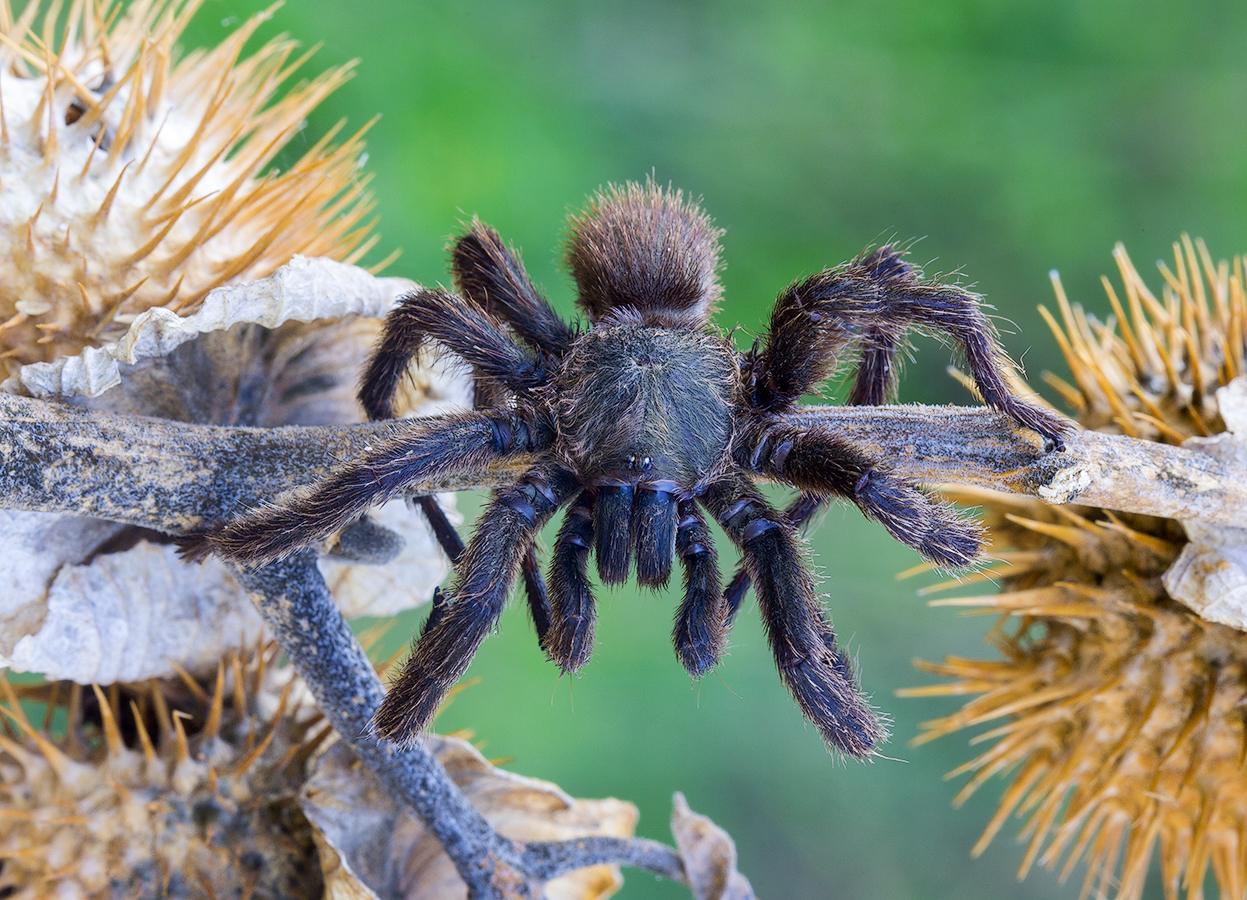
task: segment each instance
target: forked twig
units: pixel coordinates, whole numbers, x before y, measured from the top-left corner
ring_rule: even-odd
[[[628,865],[686,884],[683,865],[675,850],[653,840],[618,838],[579,838],[571,841],[519,843],[500,836],[463,795],[439,761],[420,744],[405,748],[375,738],[369,723],[385,692],[368,658],[339,611],[318,570],[313,552],[305,551],[286,560],[258,569],[239,569],[239,575],[282,648],[313,693],[321,711],[394,795],[401,798],[439,840],[469,889],[469,898],[514,900],[541,898],[544,882],[573,870],[604,863]]]

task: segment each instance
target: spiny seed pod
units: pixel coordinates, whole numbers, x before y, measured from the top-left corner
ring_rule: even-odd
[[[1162,578],[1188,540],[1180,522],[1088,508],[1049,507],[1034,499],[957,488],[952,497],[983,506],[1000,563],[978,577],[1000,581],[1000,594],[939,602],[1001,616],[988,638],[1002,654],[997,660],[948,659],[919,667],[953,681],[905,692],[912,696],[979,695],[954,714],[926,723],[917,743],[985,723],[993,726],[973,740],[989,747],[954,772],[972,776],[955,801],[960,803],[997,774],[1009,780],[999,807],[973,852],[982,852],[1012,814],[1026,821],[1020,837],[1028,843],[1019,878],[1036,862],[1055,868],[1066,878],[1081,861],[1087,865],[1082,894],[1136,900],[1142,893],[1154,849],[1159,855],[1166,898],[1199,898],[1210,866],[1224,897],[1242,897],[1247,889],[1247,719],[1247,633],[1203,619],[1169,595]],[[1204,245],[1182,238],[1174,269],[1160,267],[1166,284],[1159,299],[1148,289],[1120,246],[1115,250],[1126,300],[1104,281],[1116,318],[1103,324],[1068,301],[1056,282],[1061,324],[1046,313],[1071,369],[1073,383],[1049,377],[1086,427],[1175,444],[1225,429],[1214,394],[1245,371],[1243,259],[1214,265]]]
[[[137,314],[156,305],[189,313],[214,286],[266,276],[297,253],[356,262],[371,246],[363,220],[372,207],[365,177],[358,177],[363,131],[334,146],[341,123],[318,141],[284,172],[264,171],[284,145],[299,132],[308,113],[349,76],[349,64],[282,91],[308,54],[296,57],[296,42],[280,36],[244,58],[242,49],[268,16],[254,15],[217,47],[178,55],[175,44],[202,0],[138,0],[124,7],[118,2],[74,2],[59,26],[61,5],[31,1],[15,21],[8,0],[0,0],[0,272],[0,354],[10,374],[18,365],[71,354],[114,337]]]
[[[39,898],[186,897],[319,898],[323,889],[312,829],[297,800],[313,752],[331,733],[291,669],[274,665],[278,649],[271,644],[242,658],[235,654],[219,667],[215,681],[153,682],[89,689],[65,681],[22,690],[24,696],[47,704],[43,727],[29,721],[15,690],[4,681],[8,727],[0,739],[0,789],[5,814],[0,815],[0,895],[20,900]],[[63,734],[53,738],[46,729],[62,713],[67,721]]]

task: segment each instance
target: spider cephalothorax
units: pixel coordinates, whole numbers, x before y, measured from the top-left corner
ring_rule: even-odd
[[[477,381],[477,410],[405,422],[395,436],[284,507],[260,510],[205,535],[200,547],[249,564],[267,563],[319,540],[420,480],[483,470],[502,459],[522,460],[529,468],[516,484],[496,492],[466,548],[431,501],[421,503],[458,570],[450,590],[438,595],[412,655],[375,718],[381,735],[414,740],[495,624],[517,575],[522,574],[541,647],[567,672],[589,661],[596,613],[586,565],[592,551],[602,582],[623,583],[634,566],[641,584],[662,586],[678,558],[686,583],[672,638],[679,658],[695,678],[717,664],[742,595],[754,584],[773,652],[785,685],[831,747],[862,757],[885,738],[821,609],[794,532],[829,497],[847,497],[899,539],[942,566],[965,566],[978,554],[978,530],[827,428],[799,428],[784,418],[801,396],[817,388],[847,348],[860,345],[863,357],[849,402],[883,403],[908,326],[947,332],[960,344],[983,399],[1059,448],[1065,425],[1056,416],[1016,399],[1005,382],[1006,361],[973,293],[924,279],[890,246],[792,284],[777,300],[765,338],[743,355],[708,322],[720,293],[717,277],[719,233],[696,205],[651,183],[606,189],[573,222],[567,258],[590,326],[582,332],[559,319],[526,277],[518,256],[478,221],[452,247],[453,270],[459,293],[424,289],[407,296],[390,316],[361,384],[360,398],[372,419],[389,418],[393,396],[410,361],[426,342],[436,342],[471,365]],[[742,553],[744,570],[724,593],[704,511],[717,520]],[[533,555],[536,533],[561,507],[568,507],[554,544],[548,590]],[[785,513],[772,508],[753,483],[760,479],[791,484],[802,494]]]

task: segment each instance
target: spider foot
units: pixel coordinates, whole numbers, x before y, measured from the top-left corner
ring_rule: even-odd
[[[886,728],[870,708],[853,678],[844,656],[832,647],[825,647],[822,653],[779,666],[781,677],[806,717],[815,725],[828,745],[856,758],[867,758],[881,744],[886,742],[889,736]]]
[[[594,642],[595,617],[579,615],[565,618],[547,632],[545,639],[540,644],[550,661],[558,665],[562,674],[574,674],[590,661]]]
[[[1064,435],[1071,431],[1072,425],[1057,414],[1048,410],[1010,398],[1010,402],[1000,409],[1022,426],[1038,434],[1044,441],[1044,452],[1064,451],[1065,447]]]
[[[208,539],[208,532],[198,532],[175,538],[179,556],[189,562],[202,562],[213,552]]]
[[[855,499],[863,512],[880,523],[897,540],[916,550],[926,558],[940,566],[955,569],[969,566],[978,557],[982,543],[981,528],[977,523],[958,517],[950,506],[934,501],[922,491],[895,476],[876,470],[867,470],[860,478],[855,488]]]
[[[692,678],[700,678],[714,668],[721,658],[725,648],[727,635],[726,611],[719,602],[716,606],[717,617],[691,612],[678,618],[672,637],[678,659]]]

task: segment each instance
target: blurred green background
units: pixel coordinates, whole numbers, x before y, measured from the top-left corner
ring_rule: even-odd
[[[1049,301],[1048,269],[1058,268],[1072,298],[1106,310],[1098,275],[1113,271],[1109,250],[1121,239],[1145,272],[1183,230],[1205,237],[1215,257],[1244,248],[1247,5],[1226,0],[1186,3],[1094,3],[988,0],[884,3],[578,2],[291,0],[260,34],[291,33],[306,44],[324,42],[313,69],[359,57],[358,76],[317,111],[296,151],[342,116],[358,125],[382,113],[368,140],[383,237],[374,259],[399,246],[404,254],[388,271],[429,283],[445,279],[445,241],[463,219],[477,213],[523,249],[530,272],[560,310],[572,310],[571,286],[557,265],[566,214],[602,183],[653,176],[699,196],[726,232],[723,325],[757,333],[776,293],[794,278],[844,260],[872,241],[919,238],[912,255],[931,272],[959,270],[996,307],[1010,352],[1037,376],[1061,365],[1035,305]],[[969,756],[964,736],[910,749],[917,722],[949,711],[954,704],[894,698],[894,689],[928,680],[910,669],[911,658],[979,653],[985,622],[927,608],[914,583],[892,577],[918,559],[850,509],[836,508],[810,540],[837,630],[859,661],[864,684],[894,723],[889,758],[867,765],[834,761],[780,687],[751,603],[733,634],[731,653],[715,675],[691,686],[668,645],[673,593],[602,592],[597,656],[578,679],[563,679],[541,656],[522,608],[513,606],[470,670],[483,681],[457,698],[438,726],[475,729],[490,755],[512,757],[514,770],[555,781],[577,796],[622,796],[640,805],[640,833],[664,839],[674,790],[735,835],[743,869],[762,898],[1073,898],[1082,873],[1063,886],[1041,869],[1019,886],[1012,875],[1022,856],[1009,825],[982,860],[967,856],[1000,791],[993,783],[962,810],[949,807],[958,786],[940,777]],[[970,401],[944,372],[951,352],[924,339],[901,387],[904,401]],[[214,42],[264,0],[208,0],[187,40]],[[623,899],[686,897],[685,890],[630,871]]]

